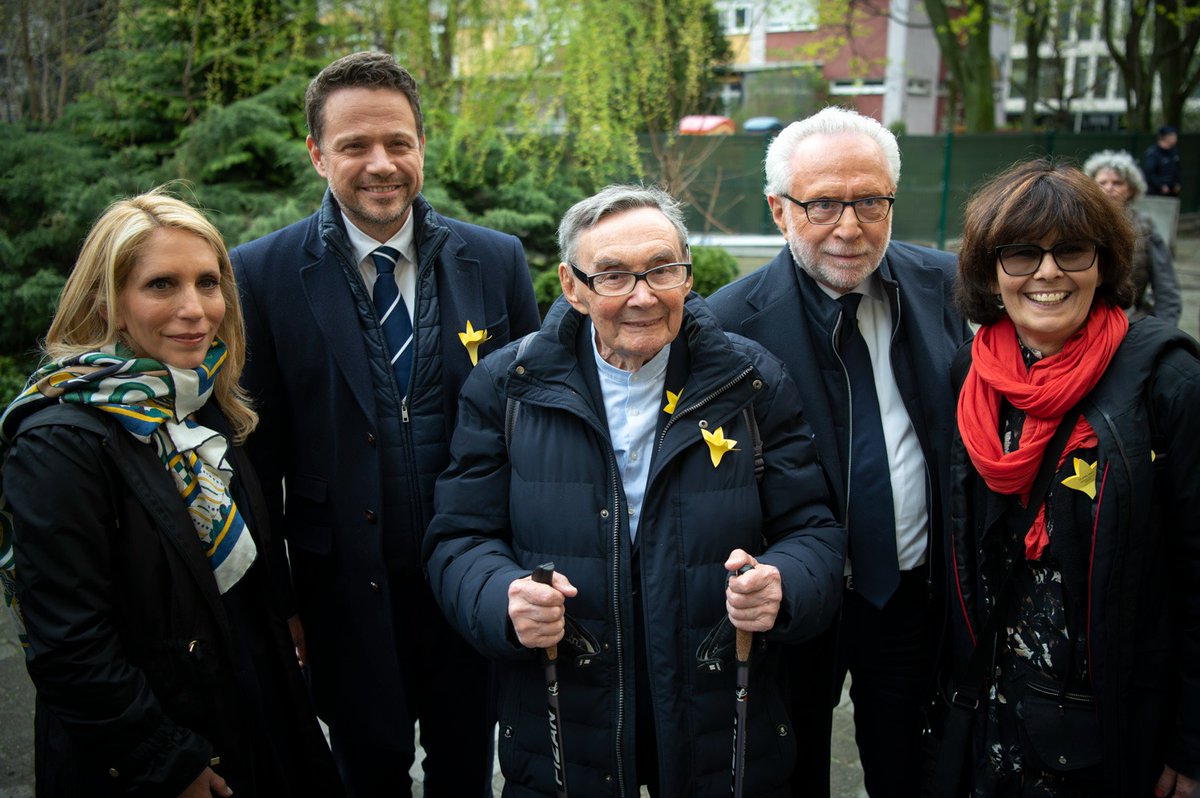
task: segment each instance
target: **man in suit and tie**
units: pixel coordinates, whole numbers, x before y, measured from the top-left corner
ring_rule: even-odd
[[[419,551],[432,506],[434,480],[446,465],[460,387],[481,356],[540,326],[523,250],[516,238],[438,215],[422,197],[424,134],[417,86],[411,75],[386,54],[360,51],[335,61],[319,73],[306,90],[307,145],[313,166],[329,187],[315,214],[230,253],[244,304],[249,354],[243,382],[262,419],[248,445],[271,504],[272,523],[286,537],[292,582],[285,586],[298,653],[308,666],[317,710],[329,726],[332,748],[348,790],[353,797],[409,794],[415,722],[420,724],[426,797],[490,795],[493,735],[487,664],[445,622],[423,576]]]
[[[949,452],[955,416],[948,369],[957,347],[969,337],[969,328],[953,307],[954,257],[941,252],[891,241],[891,214],[901,167],[896,138],[876,121],[844,109],[828,108],[783,130],[771,144],[766,160],[766,195],[775,223],[788,243],[768,265],[712,295],[710,305],[727,329],[758,341],[783,360],[798,386],[838,515],[850,534],[842,613],[825,635],[795,648],[789,670],[793,692],[792,712],[801,754],[792,782],[795,796],[829,795],[830,719],[849,671],[857,737],[867,792],[872,796],[915,796],[919,793],[921,706],[931,691],[942,604],[942,532],[947,517]]]

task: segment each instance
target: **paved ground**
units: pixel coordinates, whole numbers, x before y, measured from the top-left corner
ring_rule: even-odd
[[[31,798],[33,794],[32,779],[33,765],[32,742],[33,712],[33,690],[24,666],[23,655],[5,611],[0,608],[0,798]]]
[[[31,798],[33,762],[32,748],[33,691],[24,668],[22,655],[6,617],[0,617],[0,798]],[[858,798],[866,795],[862,786],[861,769],[853,739],[853,726],[849,698],[845,694],[835,716],[833,749],[832,794],[840,798]],[[1200,337],[1200,223],[1193,229],[1181,223],[1181,236],[1176,245],[1176,264],[1183,293],[1183,315],[1179,326],[1194,337]],[[772,249],[766,257],[755,256],[752,265],[760,265],[775,253]],[[503,783],[497,775],[497,788]],[[413,795],[421,796],[419,786]]]

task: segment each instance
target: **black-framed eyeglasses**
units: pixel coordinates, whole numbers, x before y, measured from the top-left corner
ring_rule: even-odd
[[[634,292],[638,280],[644,280],[652,290],[670,290],[684,285],[692,274],[692,265],[689,261],[664,264],[641,272],[619,271],[614,270],[588,274],[584,272],[574,263],[568,263],[577,278],[586,283],[593,292],[603,296],[621,296]]]
[[[1096,261],[1098,249],[1096,243],[1089,241],[1061,241],[1048,249],[1036,244],[1022,243],[996,246],[995,251],[1004,272],[1013,277],[1027,276],[1035,273],[1039,268],[1046,253],[1050,253],[1059,269],[1065,272],[1076,272],[1089,270]]]
[[[820,199],[801,201],[785,193],[781,196],[802,208],[809,222],[818,225],[833,225],[838,223],[847,207],[852,207],[859,222],[868,224],[881,222],[887,219],[895,200],[895,196],[881,196],[867,197],[850,201],[843,201],[831,199]]]

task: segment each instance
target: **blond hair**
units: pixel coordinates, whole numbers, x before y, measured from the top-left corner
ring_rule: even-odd
[[[42,349],[50,360],[60,360],[113,344],[119,338],[117,300],[152,233],[159,229],[174,229],[194,234],[209,244],[218,259],[225,314],[216,332],[227,348],[227,359],[216,379],[213,395],[232,427],[234,442],[241,443],[257,425],[258,418],[239,382],[245,364],[246,348],[242,314],[228,252],[218,230],[193,206],[167,193],[166,186],[111,204],[93,225],[63,289]]]

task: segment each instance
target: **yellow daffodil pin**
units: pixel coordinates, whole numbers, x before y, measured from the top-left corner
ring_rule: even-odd
[[[663,408],[663,412],[669,414],[673,414],[676,408],[681,393],[674,393],[669,390],[666,390],[666,404]]]
[[[1079,458],[1073,458],[1075,474],[1061,481],[1066,487],[1084,492],[1090,499],[1094,500],[1096,495],[1095,482],[1097,463],[1088,463]]]
[[[469,320],[467,320],[465,331],[457,333],[461,341],[467,351],[473,366],[477,365],[478,359],[478,348],[480,344],[490,339],[490,336],[485,329],[475,330]]]
[[[727,439],[724,437],[723,428],[719,427],[712,433],[706,429],[701,429],[701,433],[705,442],[709,446],[710,455],[714,468],[718,467],[723,456],[730,451],[734,451],[737,441],[733,439]]]

